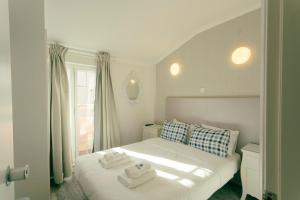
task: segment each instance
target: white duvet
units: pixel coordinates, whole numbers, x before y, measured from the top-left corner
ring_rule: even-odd
[[[172,142],[158,138],[154,138],[137,143],[121,147],[115,148],[116,151],[125,152],[130,156],[133,161],[144,160],[151,162],[152,166],[157,172],[157,177],[146,183],[134,189],[130,189],[125,187],[117,180],[117,176],[128,166],[132,163],[111,169],[106,169],[102,168],[98,160],[105,152],[98,152],[88,155],[80,157],[76,165],[75,172],[75,176],[85,194],[89,200],[203,200],[207,199],[215,192],[233,177],[238,170],[240,165],[240,156],[236,154],[226,158],[222,158],[196,149],[182,144]]]

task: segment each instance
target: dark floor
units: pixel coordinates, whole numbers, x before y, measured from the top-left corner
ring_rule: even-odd
[[[54,185],[56,184],[51,184],[51,200],[87,200],[87,199],[81,190],[74,178],[71,179],[66,181],[63,185],[59,186]],[[242,193],[242,187],[234,183],[228,183],[215,193],[209,200],[240,200],[241,195]],[[246,200],[255,200],[257,199],[248,195]]]
[[[240,200],[240,198],[242,194],[242,187],[234,183],[229,182],[215,193],[209,200]],[[248,195],[246,199],[247,200],[257,200],[257,199]]]

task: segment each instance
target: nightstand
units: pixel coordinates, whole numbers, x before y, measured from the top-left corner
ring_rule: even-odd
[[[154,124],[149,126],[144,126],[143,129],[143,135],[142,139],[145,140],[150,138],[159,137],[162,127],[161,125]]]
[[[241,200],[245,200],[247,195],[248,194],[259,199],[261,198],[260,179],[260,171],[259,150],[259,145],[255,144],[249,144],[242,148],[243,157],[241,167],[241,175],[242,181],[243,193],[241,199]]]

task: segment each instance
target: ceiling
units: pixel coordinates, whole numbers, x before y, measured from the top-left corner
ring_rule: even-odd
[[[139,63],[145,65],[151,65],[156,63],[183,44],[198,33],[211,27],[260,7],[260,0],[152,0],[90,0],[86,1],[82,0],[45,0],[46,24],[47,32],[49,41],[56,41],[65,45],[84,49],[109,51],[114,58],[134,63]]]

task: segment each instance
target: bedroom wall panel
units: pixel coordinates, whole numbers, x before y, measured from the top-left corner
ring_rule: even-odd
[[[165,105],[167,96],[229,96],[256,95],[260,95],[260,38],[261,34],[260,21],[260,10],[256,10],[249,13],[224,23],[200,33],[157,64],[156,69],[156,75],[157,79],[156,84],[155,118],[157,121],[165,119]],[[249,62],[240,66],[236,65],[231,62],[231,55],[234,49],[241,46],[247,46],[253,51]],[[180,73],[176,76],[171,76],[169,69],[174,62],[180,64]]]
[[[175,118],[186,123],[199,124],[203,123],[208,125],[240,131],[237,147],[238,153],[242,147],[249,143],[259,143],[260,127],[260,97],[205,97],[201,98],[171,97],[167,97],[166,110],[166,119],[170,120]]]

